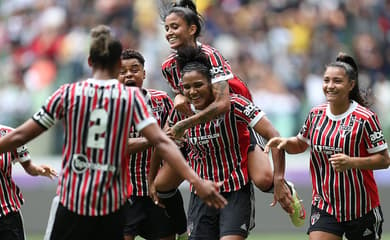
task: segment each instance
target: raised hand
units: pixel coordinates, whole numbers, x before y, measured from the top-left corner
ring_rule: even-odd
[[[58,177],[58,173],[52,168],[46,165],[39,165],[41,166],[37,166],[36,168],[38,175],[47,177],[51,179],[55,179],[53,178]]]

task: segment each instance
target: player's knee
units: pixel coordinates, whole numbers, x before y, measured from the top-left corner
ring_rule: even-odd
[[[273,185],[273,176],[272,171],[269,171],[269,173],[267,172],[263,174],[256,173],[252,174],[250,174],[250,177],[252,181],[255,185],[258,188],[262,191],[266,191],[272,187]]]

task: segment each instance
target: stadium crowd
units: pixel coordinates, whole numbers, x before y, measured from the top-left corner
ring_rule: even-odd
[[[211,44],[220,50],[231,63],[234,70],[248,85],[252,92],[255,103],[263,109],[282,136],[291,136],[296,134],[309,108],[323,101],[323,94],[318,91],[322,83],[323,66],[334,58],[339,51],[349,52],[360,64],[359,74],[361,86],[369,97],[382,122],[384,132],[388,134],[390,130],[390,104],[390,22],[390,0],[197,0],[196,3],[205,21],[204,30],[201,35],[202,42]],[[97,24],[107,24],[112,28],[123,44],[123,48],[134,48],[142,52],[147,60],[145,67],[147,75],[145,86],[170,92],[170,88],[163,79],[161,73],[161,62],[171,51],[164,38],[164,28],[159,13],[159,0],[94,0],[18,0],[8,1],[0,0],[0,70],[2,74],[0,81],[0,123],[14,127],[30,116],[50,93],[64,83],[82,78],[90,74],[86,59],[88,54],[89,30]],[[52,153],[59,154],[58,148],[48,150]]]

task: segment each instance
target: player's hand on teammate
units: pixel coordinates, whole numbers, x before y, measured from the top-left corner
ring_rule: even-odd
[[[52,168],[46,165],[39,165],[41,166],[37,166],[37,171],[38,175],[47,177],[51,179],[55,179],[53,178],[58,177],[58,173]]]
[[[164,127],[164,130],[165,132],[171,140],[173,140],[178,146],[182,146],[184,141],[185,141],[184,134],[185,136],[186,131],[184,131],[180,130],[178,125],[177,124],[171,127],[168,126]]]
[[[153,180],[152,182],[148,182],[148,185],[149,197],[152,198],[153,201],[155,205],[157,205],[163,208],[165,208],[165,206],[164,205],[160,203],[160,200],[157,194],[157,193]]]
[[[274,181],[274,199],[272,203],[270,205],[271,207],[275,206],[278,202],[281,206],[287,213],[292,214],[294,210],[292,205],[292,201],[293,201],[290,189],[289,189],[284,180],[276,180],[278,181]]]
[[[338,153],[339,154],[334,154],[330,157],[329,161],[334,169],[339,172],[342,172],[347,170],[351,168],[351,158],[348,156],[344,154]]]
[[[270,148],[274,148],[276,147],[278,149],[285,149],[285,148],[287,144],[288,140],[287,138],[279,137],[273,137],[275,138],[271,138],[267,143],[264,149],[265,154],[270,152]]]
[[[181,113],[185,115],[189,116],[193,115],[193,111],[191,110],[190,103],[189,99],[183,95],[179,94],[174,98],[174,109],[175,109]]]
[[[218,209],[223,208],[227,205],[227,201],[219,192],[220,187],[222,186],[223,182],[216,183],[209,180],[201,180],[193,184],[195,189],[195,192],[208,206],[213,207]]]

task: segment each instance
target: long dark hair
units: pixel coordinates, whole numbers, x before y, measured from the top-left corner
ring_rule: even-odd
[[[350,81],[354,80],[355,82],[354,88],[353,88],[349,94],[349,99],[356,101],[358,103],[363,106],[368,107],[369,103],[365,97],[364,98],[359,87],[358,74],[359,69],[357,64],[353,57],[345,53],[341,52],[340,52],[337,57],[335,62],[330,63],[325,67],[339,67],[344,69]]]
[[[122,46],[119,40],[115,39],[112,35],[109,27],[105,25],[100,25],[93,28],[90,33],[92,39],[90,48],[89,52],[89,56],[92,66],[92,67],[101,68],[112,69],[115,64],[120,60],[122,50]]]
[[[202,26],[204,25],[204,20],[202,16],[197,12],[197,9],[195,3],[191,0],[179,0],[176,2],[170,2],[170,0],[167,4],[167,0],[160,0],[160,17],[163,22],[165,22],[166,17],[171,14],[175,13],[185,20],[185,21],[188,25],[189,26],[193,24],[197,27],[197,29],[195,33],[195,40],[199,37],[202,30]]]
[[[181,48],[178,50],[176,58],[179,69],[181,69],[181,75],[183,76],[186,72],[196,71],[207,77],[207,78],[210,84],[211,82],[211,77],[212,79],[211,71],[210,71],[212,67],[210,62],[207,56],[202,52],[200,47],[197,47],[188,46]]]

